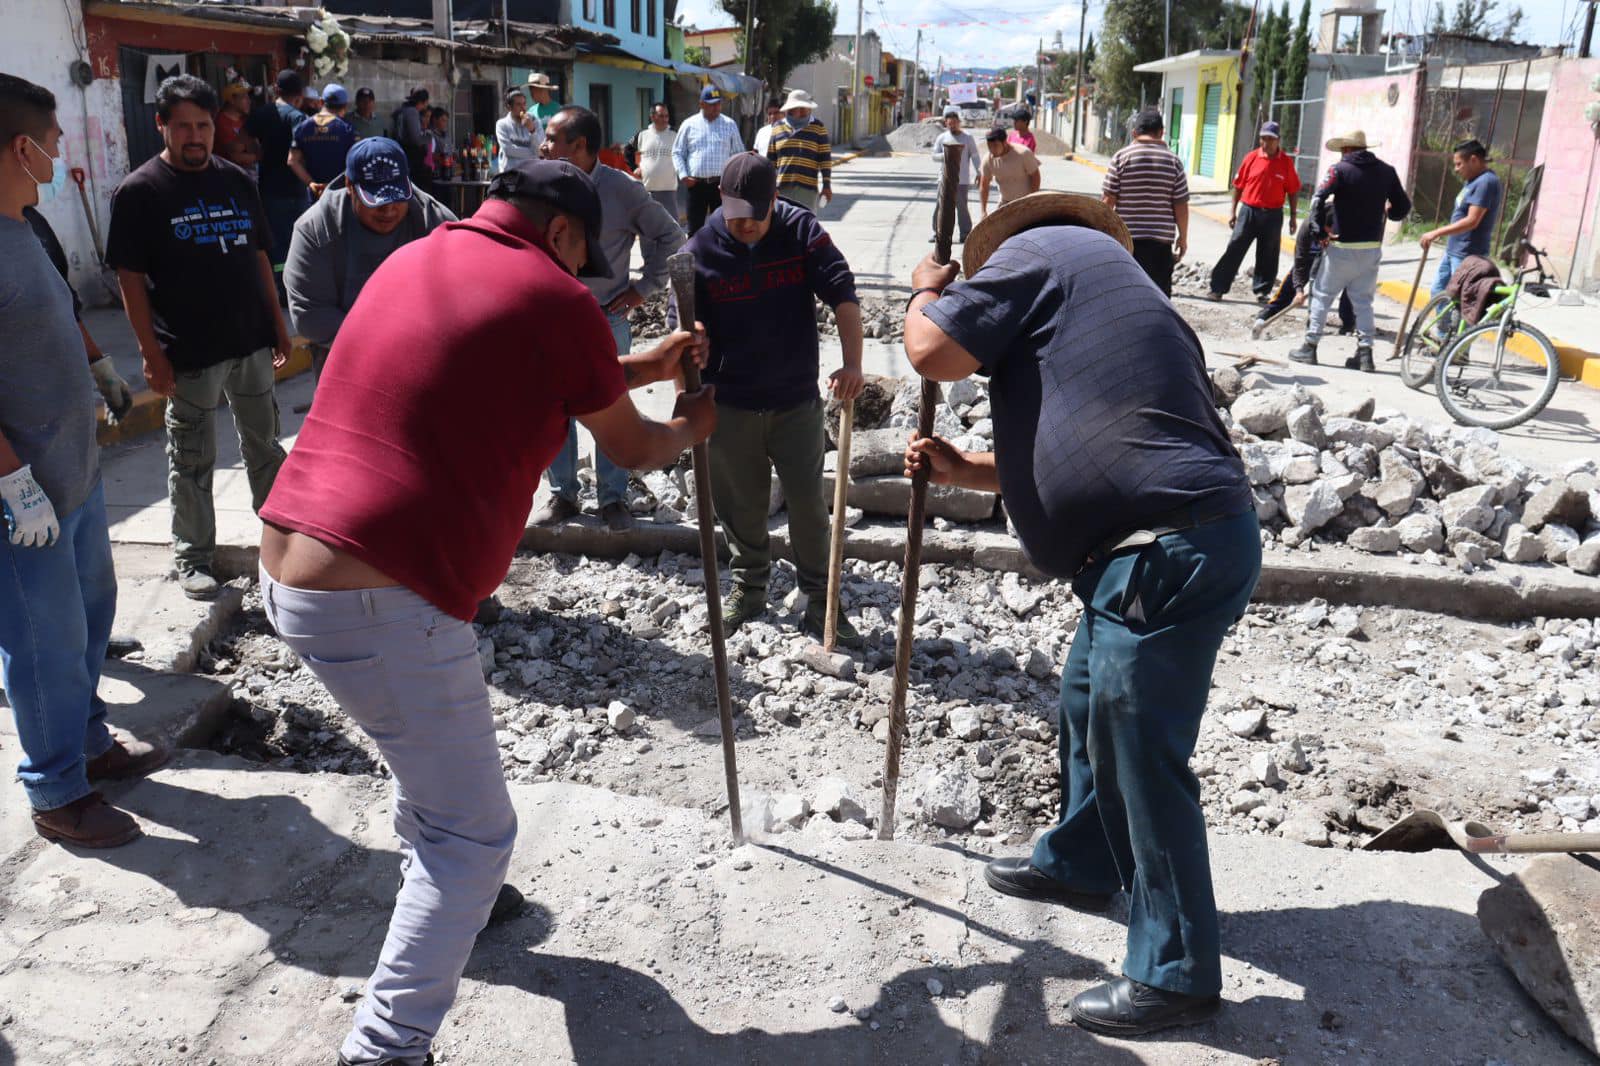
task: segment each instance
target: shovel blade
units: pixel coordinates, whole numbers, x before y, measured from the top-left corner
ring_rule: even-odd
[[[1448,823],[1438,812],[1427,809],[1418,809],[1388,827],[1363,846],[1363,850],[1413,852],[1421,852],[1457,846]]]

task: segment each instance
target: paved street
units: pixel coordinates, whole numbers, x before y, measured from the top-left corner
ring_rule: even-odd
[[[1069,997],[1121,968],[1127,908],[1096,915],[1000,897],[983,885],[981,862],[1023,848],[1028,832],[947,836],[920,824],[907,787],[899,842],[878,843],[862,821],[811,810],[738,850],[729,843],[703,660],[697,582],[672,576],[691,526],[654,522],[610,543],[593,520],[564,527],[566,556],[526,555],[501,591],[516,625],[626,637],[627,653],[576,643],[554,679],[491,689],[503,746],[540,739],[555,721],[607,707],[559,687],[600,685],[597,658],[654,683],[676,676],[690,697],[636,701],[637,725],[586,732],[608,748],[561,774],[506,756],[521,831],[509,878],[529,896],[521,915],[480,935],[456,1004],[435,1044],[437,1066],[734,1066],[1039,1064],[1478,1063],[1576,1066],[1586,1055],[1522,992],[1477,926],[1478,894],[1528,865],[1526,858],[1385,854],[1297,843],[1240,810],[1210,838],[1223,926],[1225,1012],[1219,1022],[1136,1043],[1097,1038],[1067,1022]],[[176,739],[185,750],[152,779],[105,790],[145,825],[145,841],[95,854],[39,841],[15,789],[0,808],[0,1066],[294,1066],[331,1063],[377,954],[398,878],[387,772],[354,748],[322,760],[353,729],[263,626],[258,596],[237,579],[214,605],[186,601],[171,580],[164,436],[154,432],[102,452],[120,590],[118,630],[144,642],[143,654],[110,666],[102,687],[114,725]],[[1557,766],[1547,780],[1585,781],[1595,771],[1565,725],[1489,719],[1503,688],[1543,686],[1594,709],[1580,675],[1589,659],[1542,654],[1539,629],[1428,615],[1470,584],[1481,602],[1511,603],[1554,572],[1576,601],[1596,581],[1567,570],[1504,567],[1475,575],[1332,547],[1269,558],[1275,608],[1246,619],[1262,643],[1231,648],[1212,696],[1260,709],[1259,733],[1208,716],[1207,798],[1224,804],[1246,761],[1274,752],[1309,802],[1390,818],[1440,777],[1460,777],[1473,796],[1522,803],[1526,767]],[[815,795],[823,774],[846,774],[875,807],[880,743],[850,699],[880,705],[881,668],[847,697],[791,662],[793,648],[764,621],[741,632],[733,652],[740,686],[793,696],[790,719],[750,698],[740,735],[748,826],[762,796]],[[949,644],[959,656],[987,643],[1038,705],[1053,708],[1056,664],[1028,681],[1017,660],[1064,647],[1066,620],[1007,606],[1030,589],[1012,538],[996,523],[929,530],[927,575],[960,589],[957,602],[926,594],[955,623],[972,607],[979,633]],[[925,156],[861,157],[838,169],[823,220],[851,263],[863,298],[902,300],[913,265],[928,252],[936,180]],[[1248,295],[1216,304],[1182,294],[1176,304],[1201,335],[1213,367],[1253,354],[1267,379],[1444,423],[1433,396],[1404,389],[1380,345],[1377,376],[1339,368],[1353,341],[1329,337],[1322,368],[1288,365],[1293,330],[1251,342]],[[1504,449],[1544,469],[1600,452],[1600,393],[1565,382],[1542,418],[1505,436]],[[247,572],[259,534],[228,413],[220,411],[215,489],[222,571]],[[1297,613],[1308,596],[1351,597],[1373,576],[1396,589],[1348,633]],[[133,381],[139,361],[121,312],[96,310],[90,327]],[[851,533],[856,557],[898,560],[904,524],[877,519]],[[1228,234],[1198,208],[1226,211],[1225,197],[1197,197],[1190,257],[1214,262]],[[1101,173],[1085,164],[1043,159],[1044,187],[1097,194]],[[279,385],[283,440],[291,449],[313,389],[309,374]],[[911,373],[898,342],[868,340],[866,370],[899,377]],[[945,729],[946,749],[911,746],[907,770],[977,758]],[[1050,782],[1032,800],[985,791],[986,819],[996,798],[1042,818],[1055,802]],[[625,613],[683,598],[642,638]],[[942,713],[923,687],[914,730],[929,741]],[[657,385],[635,396],[652,415],[671,409],[671,389]],[[1050,781],[1055,739],[1034,727],[1041,780]],[[0,763],[17,759],[10,713],[0,709]],[[898,561],[850,591],[898,589]],[[1300,776],[1283,756],[1304,739],[1317,764]],[[1025,748],[1008,735],[994,767],[1017,771]],[[272,704],[305,746],[277,749]],[[1472,642],[1472,661],[1453,671],[1454,642]],[[824,338],[823,374],[837,364],[838,339]],[[1012,648],[978,609],[1004,614]],[[1395,327],[1399,307],[1380,301],[1380,330]],[[1402,671],[1389,654],[1404,631],[1409,663]],[[1380,708],[1377,688],[1408,689]],[[1373,691],[1340,688],[1357,672]]]

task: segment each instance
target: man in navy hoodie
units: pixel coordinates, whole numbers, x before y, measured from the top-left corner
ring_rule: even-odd
[[[1412,204],[1394,168],[1369,151],[1364,132],[1359,130],[1327,141],[1326,148],[1342,154],[1314,195],[1309,215],[1313,222],[1313,236],[1327,243],[1322,261],[1311,280],[1310,317],[1303,345],[1289,356],[1297,363],[1317,364],[1317,345],[1325,327],[1327,314],[1342,291],[1348,294],[1354,309],[1358,339],[1356,351],[1343,365],[1373,373],[1374,301],[1386,219],[1400,222],[1409,214]],[[1322,228],[1324,203],[1332,196],[1332,233]]]
[[[777,175],[771,161],[749,152],[731,158],[721,175],[722,205],[686,245],[696,261],[696,310],[707,331],[711,352],[704,379],[717,388],[718,426],[709,441],[713,503],[730,548],[733,588],[724,606],[723,621],[728,633],[765,612],[771,563],[768,527],[771,472],[775,469],[785,496],[799,588],[808,598],[802,629],[820,639],[825,619],[829,530],[821,483],[825,440],[819,387],[820,362],[814,298],[834,308],[843,350],[843,365],[829,376],[829,390],[841,401],[853,399],[862,391],[862,322],[852,271],[812,212],[777,198]],[[859,647],[860,637],[841,612],[837,633],[840,645]]]

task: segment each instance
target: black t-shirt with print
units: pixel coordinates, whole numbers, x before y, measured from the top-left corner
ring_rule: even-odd
[[[155,331],[176,370],[199,370],[273,345],[276,331],[268,311],[258,253],[269,250],[271,239],[255,183],[237,166],[214,157],[201,171],[183,171],[156,156],[131,173],[114,192],[106,259],[111,266],[144,274],[148,279]]]

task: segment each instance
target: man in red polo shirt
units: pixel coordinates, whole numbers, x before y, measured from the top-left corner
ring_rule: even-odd
[[[1289,211],[1288,232],[1296,231],[1297,195],[1301,185],[1293,160],[1281,150],[1279,123],[1268,121],[1259,132],[1260,147],[1247,153],[1233,181],[1230,242],[1211,273],[1209,299],[1220,300],[1230,290],[1244,255],[1253,241],[1257,247],[1251,285],[1258,302],[1267,302],[1276,284],[1286,199]]]
[[[600,244],[601,205],[589,177],[566,161],[526,161],[495,177],[480,211],[395,251],[370,278],[334,341],[307,420],[262,510],[261,587],[268,619],[350,716],[375,740],[395,781],[395,818],[404,876],[384,946],[338,1061],[348,1064],[431,1063],[429,1049],[507,872],[516,830],[471,619],[478,603],[502,581],[520,540],[539,478],[565,438],[569,416],[585,424],[607,454],[629,468],[662,467],[711,433],[716,421],[712,389],[680,395],[670,422],[643,419],[627,394],[630,387],[677,378],[683,358],[704,362],[704,335],[675,332],[652,351],[619,358],[606,317],[579,277],[610,275]],[[450,300],[419,300],[416,295],[441,278],[450,279]]]

